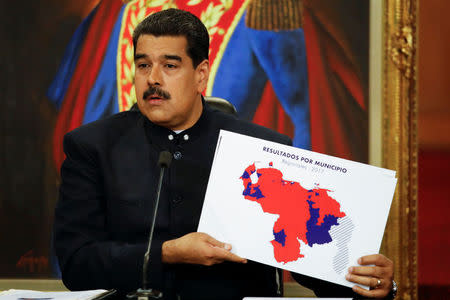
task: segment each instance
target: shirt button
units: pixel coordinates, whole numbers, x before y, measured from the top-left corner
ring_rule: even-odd
[[[174,198],[173,197],[172,201],[175,205],[176,204],[182,201],[183,199],[183,197],[182,196],[178,196]]]
[[[168,134],[168,139],[172,141],[174,138],[174,137],[171,133],[169,136]]]
[[[177,151],[173,154],[173,155],[176,160],[180,160],[182,157],[182,156],[181,152]]]
[[[186,142],[189,138],[189,135],[187,134],[186,133],[183,137],[183,138]]]

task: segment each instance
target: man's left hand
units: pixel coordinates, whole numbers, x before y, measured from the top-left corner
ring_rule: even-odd
[[[363,285],[369,286],[371,290],[366,290],[358,286],[353,286],[353,291],[365,297],[376,298],[383,298],[387,296],[391,290],[394,270],[393,262],[382,254],[376,254],[361,257],[358,262],[361,266],[350,267],[346,276],[346,279],[351,282],[357,283]]]

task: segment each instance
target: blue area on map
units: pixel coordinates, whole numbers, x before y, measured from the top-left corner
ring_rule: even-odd
[[[244,197],[245,196],[249,196],[254,197],[257,199],[263,198],[266,196],[264,196],[259,188],[259,186],[253,187],[253,191],[252,193],[252,188],[250,187],[251,183],[250,181],[247,185],[247,186],[243,192]]]
[[[319,217],[319,208],[314,208],[311,206],[315,203],[313,201],[307,200],[308,204],[309,204],[310,218],[307,222],[307,227],[306,238],[308,242],[308,245],[312,247],[315,244],[323,244],[328,243],[332,241],[332,239],[329,233],[330,228],[334,225],[339,225],[337,221],[338,218],[332,215],[327,215],[325,216],[321,225],[316,225]]]
[[[275,241],[279,243],[284,247],[285,245],[285,241],[286,235],[284,229],[280,230],[282,231],[277,232],[273,231],[274,237],[275,237]]]
[[[257,177],[259,178],[262,174],[261,173],[257,173]]]
[[[250,177],[250,176],[247,171],[244,171],[243,175],[241,177],[245,179],[251,178]]]

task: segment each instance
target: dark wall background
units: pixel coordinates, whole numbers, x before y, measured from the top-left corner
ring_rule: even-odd
[[[57,197],[58,175],[51,157],[51,145],[52,133],[57,111],[45,96],[46,90],[53,78],[70,37],[80,22],[98,1],[78,0],[50,0],[32,1],[0,0],[0,125],[0,277],[46,277],[52,274],[49,249],[52,220],[52,213]]]
[[[450,45],[449,41],[450,31],[450,20],[447,15],[450,10],[450,1],[434,0],[420,1],[419,20],[419,57],[418,61],[419,79],[419,116],[419,162],[418,227],[419,244],[418,249],[418,267],[419,295],[420,299],[448,299],[450,292],[450,257],[447,252],[450,247],[450,219],[448,215],[450,208],[450,175],[448,171],[450,167],[450,65]]]

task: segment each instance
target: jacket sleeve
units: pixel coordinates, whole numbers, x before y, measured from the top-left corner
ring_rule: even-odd
[[[106,216],[107,206],[103,184],[103,179],[98,152],[90,144],[76,141],[75,135],[68,133],[64,139],[64,150],[66,157],[61,169],[61,183],[58,203],[55,210],[54,231],[54,241],[55,249],[61,269],[63,282],[71,290],[79,290],[103,288],[108,289],[113,288],[123,291],[131,291],[141,286],[143,257],[147,247],[145,242],[132,244],[113,241],[107,227],[108,221]],[[161,289],[163,281],[164,270],[161,260],[161,248],[163,241],[155,239],[152,244],[149,269],[149,282],[153,288]]]

